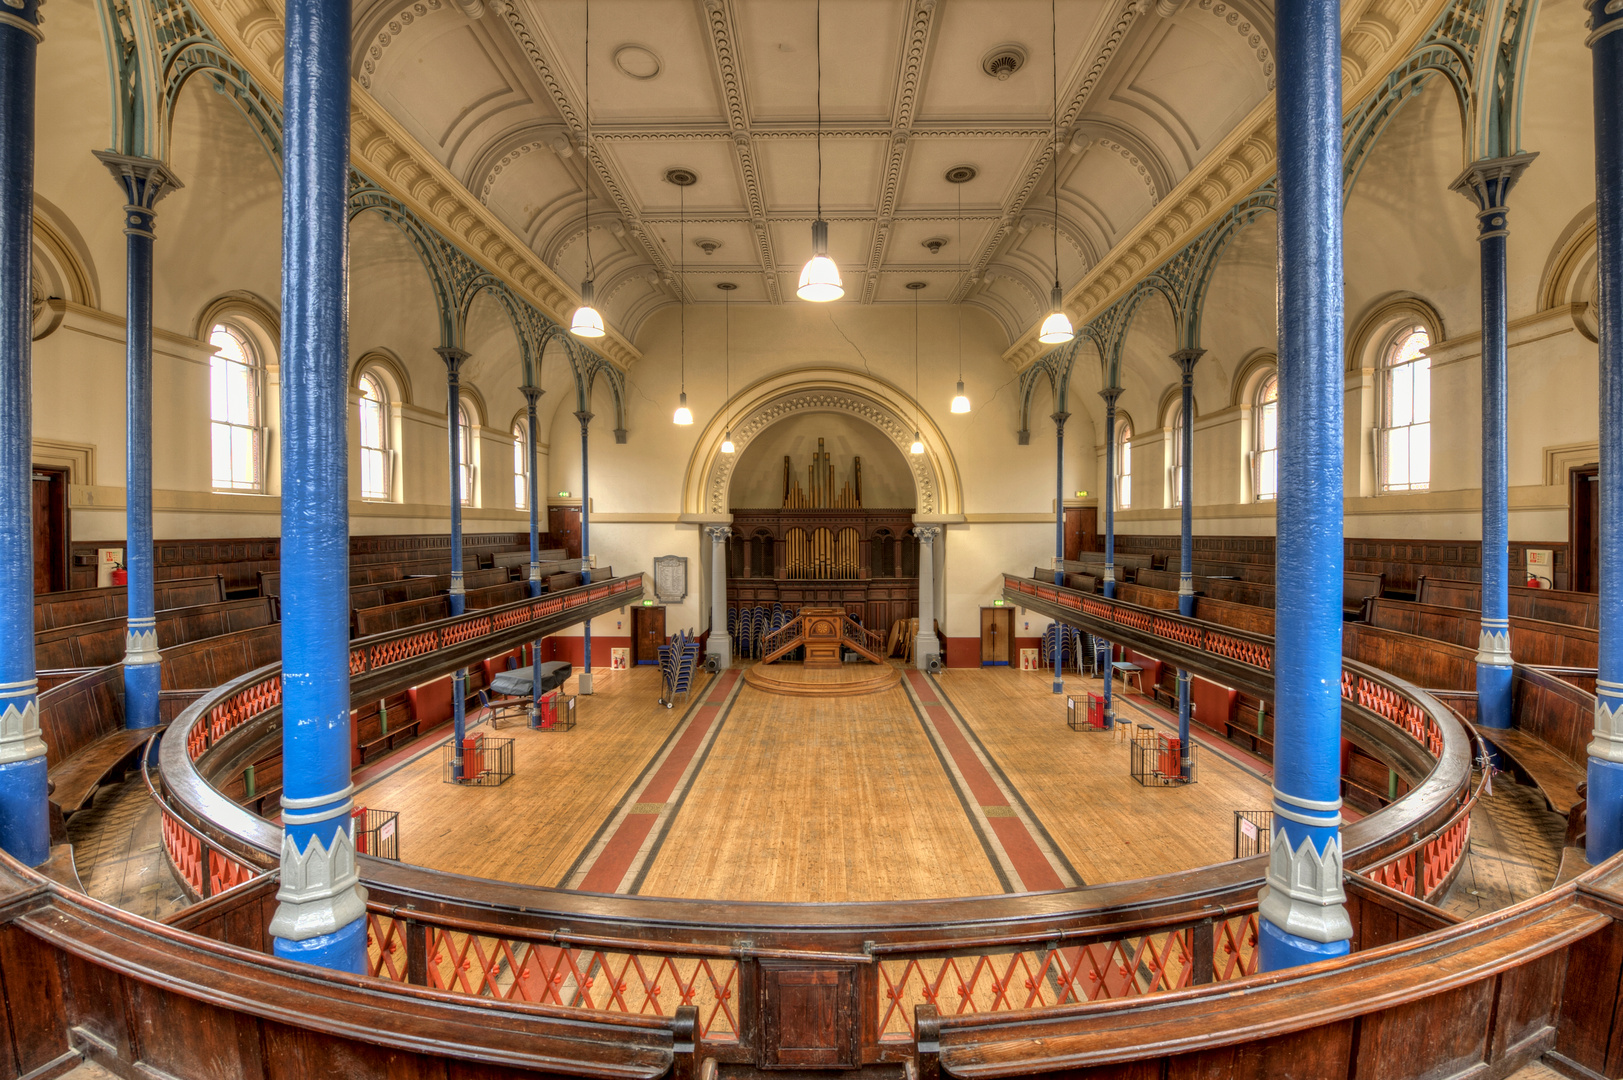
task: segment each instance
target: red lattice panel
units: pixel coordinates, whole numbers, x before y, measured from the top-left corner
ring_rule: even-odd
[[[1408,852],[1381,866],[1365,872],[1365,877],[1410,896],[1416,896],[1416,882],[1414,868],[1415,858],[1413,852]]]
[[[929,1002],[945,1015],[999,1012],[1148,995],[1189,986],[1193,980],[1192,930],[1182,930],[1051,950],[1007,952],[955,957],[881,960],[878,966],[881,1014],[879,1032],[882,1039],[903,1040],[912,1038],[915,1006]]]
[[[188,738],[188,748],[195,760],[202,750],[250,719],[282,702],[282,678],[278,675],[241,690],[213,707],[208,714],[206,741],[199,743],[197,739],[198,728],[194,727],[192,734]]]
[[[1430,898],[1439,890],[1468,847],[1470,834],[1470,816],[1468,812],[1461,816],[1440,835],[1428,842],[1423,849],[1422,861],[1423,897]]]
[[[679,1006],[692,1005],[698,1009],[701,1037],[713,1042],[734,1042],[738,1036],[737,1004],[739,965],[735,959],[678,957],[584,949],[431,927],[427,927],[428,985],[432,988],[474,996],[537,1003],[600,1012],[671,1017]],[[387,916],[368,914],[368,974],[399,983],[406,980],[406,948],[402,923]]]
[[[432,652],[439,647],[439,633],[431,630],[408,636],[379,643],[370,648],[370,669],[374,670]]]
[[[362,673],[366,670],[366,654],[364,649],[355,649],[350,652],[349,659],[349,671],[352,676]]]
[[[459,644],[491,633],[491,620],[486,616],[448,625],[441,630],[445,645]]]
[[[1239,661],[1264,670],[1272,670],[1272,650],[1266,645],[1223,634],[1208,632],[1205,636],[1205,646],[1207,650],[1221,656]]]
[[[1259,961],[1258,942],[1258,914],[1254,912],[1246,915],[1235,916],[1214,925],[1213,973],[1215,981],[1222,982],[1245,977],[1256,973]]]
[[[1200,628],[1187,623],[1163,617],[1155,617],[1154,622],[1154,633],[1159,637],[1198,647],[1201,643],[1202,634]]]
[[[1118,608],[1114,611],[1114,621],[1131,628],[1146,632],[1153,632],[1153,617],[1145,613]]]
[[[162,837],[172,866],[177,871],[194,894],[202,894],[201,840],[185,828],[170,813],[162,813]]]

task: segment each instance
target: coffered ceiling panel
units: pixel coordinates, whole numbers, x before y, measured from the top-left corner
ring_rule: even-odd
[[[857,122],[883,124],[889,121],[901,58],[902,39],[910,4],[904,0],[822,0],[822,108],[825,125]],[[817,115],[817,0],[732,0],[727,6],[739,31],[744,72],[749,86],[751,124],[811,123]]]
[[[633,339],[647,316],[678,299],[673,274],[685,263],[689,303],[720,303],[716,280],[735,280],[737,304],[793,304],[817,206],[817,0],[356,0],[353,69],[359,82],[567,281],[586,274],[584,194],[591,191],[591,242],[600,306],[616,329]],[[1043,316],[1053,275],[1056,181],[1061,283],[1069,287],[1125,235],[1272,88],[1272,10],[1260,0],[1057,0],[1058,146],[1053,146],[1053,73],[1047,0],[822,0],[822,206],[849,303],[911,303],[907,280],[928,280],[921,303],[976,303],[998,319],[1012,340]],[[693,170],[685,244],[677,236],[678,189],[664,179],[672,167]],[[588,1],[591,17],[589,103],[583,62]],[[957,165],[977,173],[960,187],[944,178]],[[960,194],[965,217],[962,243],[955,224]]]

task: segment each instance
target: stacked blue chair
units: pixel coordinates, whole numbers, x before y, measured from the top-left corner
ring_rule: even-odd
[[[698,665],[699,646],[697,636],[687,631],[677,631],[670,639],[670,643],[659,648],[659,657],[662,680],[662,695],[659,702],[672,709],[677,695],[685,696],[690,692],[694,674]]]

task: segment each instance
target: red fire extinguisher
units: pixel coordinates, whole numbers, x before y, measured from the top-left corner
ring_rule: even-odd
[[[128,577],[127,570],[119,563],[111,572],[111,582],[113,586],[126,586]]]

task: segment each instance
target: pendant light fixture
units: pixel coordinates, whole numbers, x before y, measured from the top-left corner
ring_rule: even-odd
[[[679,262],[677,286],[681,324],[681,388],[678,405],[673,416],[673,423],[679,426],[690,426],[693,422],[693,416],[687,405],[685,388],[685,189],[696,181],[696,174],[684,169],[670,169],[665,178],[679,188]]]
[[[1063,309],[1063,296],[1059,279],[1058,250],[1059,206],[1059,166],[1057,130],[1058,116],[1057,75],[1057,0],[1051,0],[1051,63],[1053,106],[1053,136],[1051,156],[1053,164],[1054,210],[1054,256],[1055,276],[1051,298],[1051,311],[1040,327],[1038,341],[1045,344],[1065,344],[1074,338],[1073,326]]]
[[[734,282],[720,282],[716,287],[724,292],[724,312],[725,336],[724,359],[726,402],[730,404],[730,293],[738,288]],[[721,454],[731,454],[735,452],[735,446],[730,437],[730,425],[724,433],[724,439],[720,447]]]
[[[821,151],[821,0],[818,0],[816,24],[817,102],[817,217],[812,226],[813,256],[804,267],[799,280],[797,295],[802,299],[814,302],[828,302],[841,298],[844,293],[843,286],[837,266],[828,255],[828,223],[822,218],[821,205],[822,156]]]
[[[951,412],[955,414],[968,414],[971,410],[971,405],[966,393],[963,378],[962,331],[962,305],[964,297],[960,295],[957,306],[959,376],[956,386],[956,392],[951,404]],[[959,167],[948,171],[946,178],[954,184],[957,195],[957,244],[960,258],[962,254],[962,184],[975,175],[975,171],[968,167]]]
[[[589,217],[591,172],[589,123],[590,73],[589,46],[590,0],[586,0],[585,33],[585,99],[582,110],[586,147],[582,156],[585,181],[585,233],[587,264],[587,275],[580,288],[581,305],[573,312],[569,331],[576,336],[584,338],[599,338],[605,336],[605,325],[602,316],[595,308],[595,270],[590,251],[590,226]]]
[[[915,434],[909,453],[921,456],[924,452],[920,431],[918,404],[919,396],[919,292],[927,286],[922,280],[907,283],[906,288],[913,291],[915,312]]]

